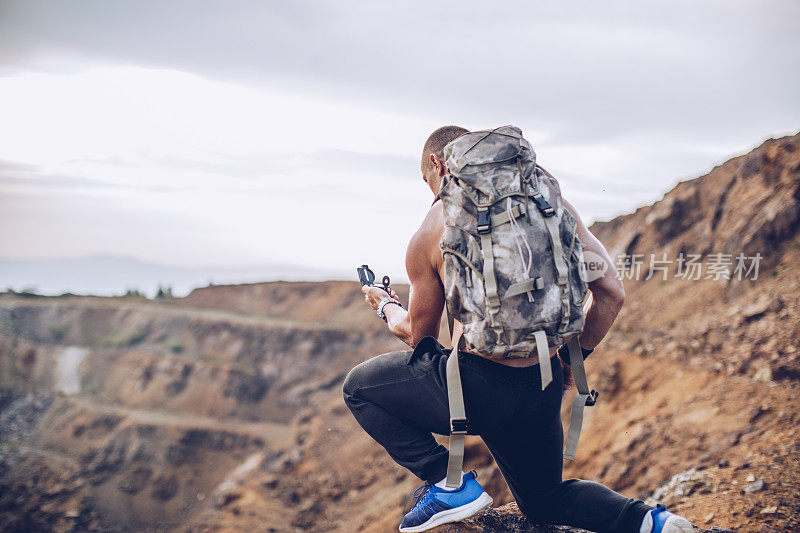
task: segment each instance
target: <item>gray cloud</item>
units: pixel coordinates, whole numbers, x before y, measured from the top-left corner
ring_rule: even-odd
[[[58,173],[51,173],[40,166],[23,162],[0,160],[0,191],[10,186],[17,188],[38,188],[70,190],[76,188],[107,189],[119,188],[117,185],[99,180]]]
[[[200,172],[205,172],[247,178],[260,178],[271,175],[286,174],[324,174],[333,172],[350,173],[369,173],[402,177],[420,178],[419,160],[413,157],[390,154],[380,154],[334,149],[326,149],[305,153],[295,153],[260,155],[249,157],[235,157],[220,155],[216,161],[192,159],[171,156],[150,159],[161,167]]]
[[[24,162],[6,160],[0,159],[0,175],[17,174],[21,173],[24,174],[35,173],[40,172],[40,166]]]
[[[800,74],[796,67],[800,62],[800,4],[789,2],[701,2],[677,1],[641,4],[626,2],[517,2],[503,3],[503,9],[485,2],[405,3],[403,9],[392,3],[318,2],[107,2],[101,0],[59,3],[24,0],[6,0],[0,8],[0,62],[7,73],[20,69],[81,67],[94,62],[127,63],[192,71],[209,77],[230,79],[403,110],[434,117],[469,120],[468,128],[515,122],[576,143],[634,135],[657,142],[659,135],[685,136],[688,142],[731,140],[740,143],[757,136],[794,129],[800,118]],[[47,61],[59,53],[63,61]]]
[[[166,193],[213,190],[223,193],[235,193],[274,194],[282,189],[281,182],[273,182],[276,177],[301,180],[308,176],[325,177],[334,173],[408,179],[420,179],[419,162],[416,158],[389,154],[364,153],[334,149],[327,149],[304,153],[270,154],[238,157],[216,154],[216,159],[195,159],[173,156],[150,157],[139,161],[116,157],[70,160],[67,165],[76,163],[97,165],[101,168],[138,168],[147,173],[147,164],[162,169],[178,170],[195,173],[215,175],[222,178],[214,184],[178,185],[167,183],[148,185],[119,184],[62,173],[52,173],[38,165],[0,159],[0,194],[10,190],[32,192],[36,190],[44,190],[55,193],[68,193],[77,188],[102,190],[113,189],[133,189],[147,193]],[[233,184],[226,181],[226,177],[245,178],[250,184]],[[310,185],[312,192],[320,185]]]

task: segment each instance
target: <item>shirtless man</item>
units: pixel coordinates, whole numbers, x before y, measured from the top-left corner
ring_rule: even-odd
[[[408,311],[403,308],[396,296],[376,287],[362,287],[366,302],[375,310],[381,309],[391,332],[414,349],[380,355],[356,366],[348,375],[343,386],[344,400],[363,429],[384,448],[394,460],[425,482],[415,493],[417,501],[401,523],[400,532],[421,532],[446,522],[461,520],[486,508],[493,502],[475,479],[475,471],[462,475],[462,485],[453,491],[444,485],[449,451],[435,440],[432,433],[449,434],[449,416],[445,368],[449,353],[437,341],[445,298],[442,281],[444,264],[439,242],[444,230],[443,203],[436,200],[407,248],[406,267],[411,284]],[[654,533],[692,532],[689,522],[659,506],[655,509],[637,500],[629,499],[600,484],[579,479],[562,480],[563,438],[560,410],[565,380],[570,385],[571,375],[568,364],[553,364],[553,382],[542,392],[537,358],[492,360],[480,354],[459,352],[459,363],[470,434],[481,436],[504,476],[521,511],[534,523],[568,525],[594,531],[608,531]],[[567,201],[563,204],[578,220],[578,236],[586,249],[604,258],[609,267],[604,276],[588,284],[593,296],[579,343],[587,355],[605,337],[625,301],[624,289],[606,249],[591,233]],[[444,145],[469,131],[453,125],[436,129],[425,143],[421,165],[422,177],[436,197],[447,170],[443,158]]]

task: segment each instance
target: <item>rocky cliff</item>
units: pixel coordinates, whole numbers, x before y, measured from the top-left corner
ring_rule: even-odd
[[[394,531],[418,481],[400,469],[357,426],[341,401],[340,384],[348,369],[368,356],[403,347],[364,304],[357,283],[269,283],[201,288],[182,299],[65,297],[47,298],[15,294],[0,294],[0,530],[115,531],[152,529],[186,531]],[[800,136],[772,140],[699,178],[681,183],[657,203],[592,228],[621,266],[629,300],[613,332],[589,360],[590,379],[601,394],[599,404],[589,410],[576,461],[566,465],[565,476],[595,479],[632,496],[663,502],[703,527],[726,526],[745,531],[792,531],[800,527],[800,447],[798,441],[800,374],[798,261],[800,257]],[[500,507],[514,501],[481,440],[468,439],[467,460]],[[492,511],[467,523],[444,526],[441,531],[546,531],[527,523],[511,506]]]

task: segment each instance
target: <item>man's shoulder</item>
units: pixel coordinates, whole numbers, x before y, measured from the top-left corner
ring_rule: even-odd
[[[414,237],[413,241],[418,241],[429,245],[431,242],[435,242],[437,246],[443,232],[444,226],[444,216],[442,202],[437,200],[430,208]]]
[[[407,267],[409,262],[416,264],[419,261],[429,264],[436,269],[441,255],[439,251],[439,242],[443,233],[444,227],[444,218],[442,202],[438,201],[432,205],[421,224],[409,243],[407,255]]]

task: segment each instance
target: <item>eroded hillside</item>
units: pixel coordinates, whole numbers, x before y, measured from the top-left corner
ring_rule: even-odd
[[[374,354],[404,348],[365,305],[356,283],[270,283],[200,288],[183,299],[0,296],[0,528],[10,531],[45,530],[67,531],[156,529],[186,531],[395,531],[416,480],[399,468],[359,429],[342,402],[340,384],[349,367]],[[599,404],[589,411],[576,461],[567,465],[565,475],[599,480],[634,497],[659,499],[702,526],[729,526],[744,531],[792,531],[800,527],[800,440],[796,432],[800,419],[799,273],[800,137],[773,140],[697,179],[681,183],[656,204],[592,228],[625,268],[628,302],[612,334],[588,360],[591,382],[601,393]],[[513,500],[482,442],[468,439],[467,459],[499,506]],[[699,255],[702,269],[699,279],[678,272],[680,256]],[[757,279],[751,272],[738,280],[736,256],[761,257]],[[487,519],[448,531],[499,531],[503,523]],[[730,257],[728,278],[711,266],[714,253]]]
[[[305,321],[285,314],[263,316],[193,307],[176,300],[151,301],[132,298],[26,298],[7,295],[0,297],[0,432],[0,522],[6,530],[53,527],[60,530],[166,528],[183,527],[206,509],[211,509],[225,498],[224,493],[252,471],[294,459],[300,414],[307,413],[316,395],[338,394],[345,374],[364,354],[382,352],[398,345],[371,321],[335,327],[336,311],[326,320]],[[311,292],[342,288],[359,296],[357,283],[331,283],[309,288]],[[300,303],[309,293],[300,289],[294,296]]]

